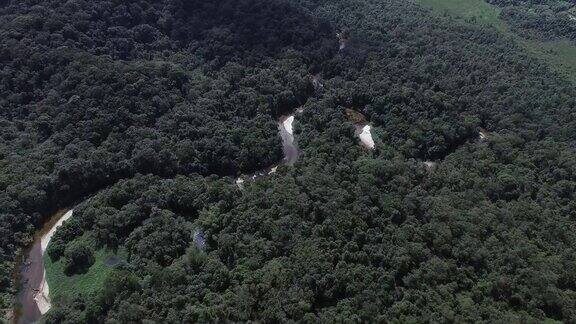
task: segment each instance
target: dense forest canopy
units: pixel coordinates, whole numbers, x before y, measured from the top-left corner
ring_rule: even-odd
[[[47,323],[251,321],[356,322],[443,322],[576,320],[576,216],[575,87],[492,28],[438,18],[412,2],[393,0],[176,0],[84,1],[29,0],[0,2],[0,309],[12,309],[17,286],[13,279],[18,254],[31,242],[35,230],[58,208],[76,206],[73,217],[57,232],[47,252],[52,262],[64,262],[68,276],[88,271],[99,249],[115,251],[123,258],[94,293],[75,291],[57,300],[45,319]],[[246,184],[243,191],[233,184],[235,178],[276,164],[283,157],[276,119],[301,107],[303,111],[294,124],[301,157],[293,167],[281,166],[276,173]],[[362,113],[372,126],[377,148],[372,152],[359,145],[347,109]],[[537,1],[490,1],[501,6],[540,6]],[[347,35],[343,49],[336,34]],[[435,168],[426,168],[424,161],[434,161]],[[313,86],[320,77],[323,87]]]
[[[524,37],[528,37],[545,40],[564,39],[568,39],[572,41],[576,41],[576,4],[572,2],[560,0],[487,0],[487,2],[502,7],[502,11],[501,15],[504,20],[509,23],[513,30]]]

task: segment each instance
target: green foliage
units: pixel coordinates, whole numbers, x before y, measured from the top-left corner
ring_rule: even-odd
[[[458,1],[442,0],[419,0],[418,2],[426,7],[430,7],[438,15],[448,15],[452,17],[461,18],[471,23],[492,26],[505,35],[513,37],[515,41],[524,47],[526,51],[543,62],[548,63],[552,68],[572,81],[576,81],[576,46],[574,42],[576,38],[576,6],[564,1],[548,1],[544,2],[532,1],[475,0]]]
[[[187,250],[185,255],[184,257],[184,261],[187,266],[189,266],[192,271],[200,271],[201,269],[205,264],[208,258],[207,258],[206,254],[199,250],[191,247]]]
[[[508,22],[513,29],[525,37],[549,40],[563,38],[572,40],[576,40],[576,29],[575,18],[576,8],[574,4],[566,1],[557,0],[551,1],[515,1],[489,0],[487,1],[502,7],[502,19]]]
[[[66,247],[65,243],[61,240],[56,241],[56,240],[52,242],[50,242],[50,243],[47,250],[47,254],[50,258],[52,262],[55,262],[59,260],[64,254]]]
[[[316,1],[300,0],[146,1],[51,1],[12,2],[0,10],[0,261],[0,287],[3,296],[13,296],[15,288],[11,275],[17,251],[29,243],[36,227],[57,207],[74,206],[74,217],[56,232],[45,261],[54,307],[45,319],[48,323],[141,322],[535,322],[576,320],[574,193],[576,182],[574,89],[516,39],[477,21],[495,25],[498,10],[478,1],[466,0],[457,9],[468,19],[441,18],[414,2],[391,0]],[[299,107],[294,130],[302,158],[292,167],[280,166],[277,172],[246,183],[243,191],[234,186],[235,177],[272,166],[282,160],[277,118]],[[359,144],[346,109],[360,112],[373,126],[377,149],[368,151]],[[116,250],[124,262],[108,268],[105,259]],[[83,265],[86,272],[66,277],[65,266]],[[339,51],[337,31],[348,34],[347,47]],[[200,249],[194,240],[194,233],[200,230],[206,242]],[[318,74],[324,87],[315,89],[310,79]],[[8,307],[10,297],[1,298],[2,308]],[[435,161],[436,167],[426,168],[424,161]],[[454,6],[453,0],[435,3]]]
[[[63,257],[64,271],[67,275],[70,275],[87,272],[88,270],[95,262],[93,249],[85,243],[81,241],[71,241],[66,247],[64,251]]]
[[[46,277],[50,291],[50,297],[53,302],[58,304],[62,301],[69,301],[77,294],[81,294],[84,299],[91,294],[103,288],[105,280],[114,267],[106,264],[106,260],[111,256],[114,255],[113,251],[102,249],[94,251],[94,262],[85,273],[75,274],[70,276],[66,274],[64,261],[61,259],[55,263],[49,257],[45,257],[44,261],[46,272]]]
[[[440,14],[447,14],[460,17],[472,22],[492,26],[501,31],[506,31],[507,27],[499,18],[501,12],[500,8],[489,5],[486,1],[482,0],[417,0],[420,4],[431,7],[435,11]]]

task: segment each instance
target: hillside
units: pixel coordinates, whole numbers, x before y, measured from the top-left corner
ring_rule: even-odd
[[[19,287],[14,277],[36,232],[59,208],[74,208],[74,216],[55,233],[45,255],[53,308],[43,317],[47,323],[158,322],[505,322],[576,321],[576,212],[575,89],[568,76],[523,43],[543,39],[518,37],[522,27],[503,18],[503,3],[477,3],[460,12],[484,11],[483,19],[458,19],[448,6],[453,1],[347,0],[196,0],[0,1],[0,307],[9,318]],[[375,149],[364,148],[357,135],[358,124],[370,125]],[[286,132],[295,140],[296,160],[284,163]],[[291,125],[282,124],[290,114]]]

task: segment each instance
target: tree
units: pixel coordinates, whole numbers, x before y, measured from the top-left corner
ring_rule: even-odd
[[[65,273],[68,275],[78,274],[87,272],[89,268],[93,265],[95,261],[93,248],[83,241],[76,240],[67,244],[66,248],[64,252],[64,262]]]

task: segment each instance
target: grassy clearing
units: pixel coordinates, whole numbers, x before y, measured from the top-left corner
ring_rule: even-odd
[[[478,23],[492,26],[499,30],[504,32],[507,31],[506,25],[499,17],[501,9],[491,5],[481,0],[416,0],[420,4],[430,8],[437,14],[442,15],[448,15],[460,18]]]
[[[520,41],[535,55],[548,63],[558,72],[565,75],[569,79],[576,84],[576,45],[567,40],[541,42],[533,40],[522,40]]]
[[[520,44],[533,56],[547,63],[554,70],[573,82],[576,83],[576,45],[568,41],[542,41],[525,39],[511,32],[506,23],[499,18],[500,12],[500,8],[491,5],[482,0],[416,0],[416,2],[426,7],[431,8],[434,13],[440,16],[448,15],[454,18],[460,18],[467,21],[491,26],[507,36],[512,36]]]
[[[54,301],[62,298],[66,298],[72,294],[79,292],[83,294],[89,294],[99,289],[103,286],[105,279],[112,270],[112,267],[106,265],[105,260],[110,256],[114,255],[114,252],[106,249],[95,250],[95,262],[90,268],[87,273],[68,276],[64,273],[64,266],[62,258],[56,262],[52,262],[47,254],[44,257],[44,261],[50,297]]]

